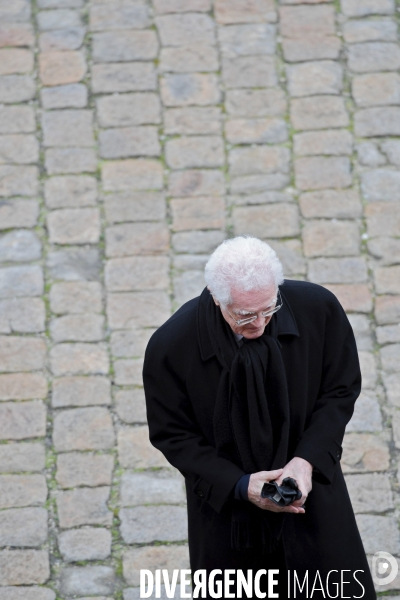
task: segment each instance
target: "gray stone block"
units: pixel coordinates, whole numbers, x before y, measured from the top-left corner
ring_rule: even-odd
[[[184,46],[200,42],[208,44],[215,44],[216,40],[215,33],[215,26],[212,18],[208,15],[197,13],[190,14],[179,14],[158,16],[155,20],[162,46]]]
[[[372,474],[346,475],[345,479],[354,511],[356,513],[381,512],[385,512],[394,508],[390,481],[387,475],[374,473]]]
[[[43,107],[48,110],[50,109],[73,108],[84,108],[87,106],[88,96],[87,88],[84,84],[76,83],[62,85],[41,89],[41,99]]]
[[[28,401],[30,402],[17,403],[13,402],[0,404],[0,440],[18,440],[39,437],[44,437],[46,433],[46,409],[43,401]]]
[[[45,181],[45,199],[47,207],[51,209],[64,208],[79,208],[87,206],[96,206],[97,194],[97,183],[94,177],[86,176],[76,176],[72,175],[63,177],[54,177],[50,178]]]
[[[126,507],[134,506],[144,504],[177,504],[186,502],[186,496],[184,486],[184,480],[181,475],[177,472],[173,474],[167,471],[160,471],[151,473],[124,473],[121,479],[120,498],[121,496],[121,506]]]
[[[45,305],[41,298],[12,298],[4,300],[0,300],[0,333],[30,333],[41,332],[45,330]]]
[[[38,12],[37,17],[38,26],[40,31],[60,29],[66,29],[72,27],[77,27],[81,25],[81,19],[78,11],[67,9],[61,9],[57,10],[47,10]]]
[[[2,593],[3,597],[2,600],[55,600],[56,596],[55,592],[52,589],[48,588],[32,586],[28,587],[7,586],[2,588]]]
[[[106,286],[109,291],[134,291],[147,290],[168,289],[169,285],[169,273],[170,261],[168,257],[161,256],[157,257],[131,257],[110,259],[107,263],[105,269],[105,282]]]
[[[108,129],[100,132],[99,136],[100,148],[100,155],[104,158],[121,158],[135,156],[159,156],[161,152],[161,147],[159,143],[157,127],[152,126],[144,126],[140,127],[129,127]]]
[[[38,192],[38,168],[35,166],[0,165],[0,197],[9,196],[36,196]]]
[[[171,313],[171,304],[169,295],[165,292],[160,291],[158,292],[135,292],[117,293],[109,294],[107,301],[107,311],[109,326],[113,329],[135,329],[139,327],[157,327],[163,324],[169,317]]]
[[[36,225],[39,214],[39,203],[35,200],[16,199],[12,200],[5,199],[0,201],[0,230],[24,227],[33,227]]]
[[[36,475],[0,475],[0,508],[21,507],[42,504],[46,501],[47,495],[47,485],[44,475],[34,474]]]
[[[54,423],[53,439],[56,450],[60,452],[75,450],[99,450],[112,448],[114,443],[114,434],[110,412],[105,408],[95,407],[64,410],[55,416]]]
[[[43,294],[44,283],[43,280],[43,272],[41,267],[37,265],[32,266],[23,266],[0,268],[0,298],[9,298],[25,296],[39,296]]]
[[[136,91],[151,91],[156,90],[157,86],[155,67],[151,62],[138,62],[136,63],[117,63],[97,64],[93,66],[92,75],[92,87],[94,93],[125,92]]]
[[[50,321],[50,333],[53,341],[57,343],[69,341],[88,342],[94,342],[104,340],[104,316],[87,313],[78,315],[66,315]]]
[[[122,94],[115,94],[108,96],[103,96],[97,100],[97,115],[99,123],[101,127],[115,127],[134,126],[148,124],[155,124],[160,123],[161,117],[161,106],[158,94],[142,92],[144,93]]]
[[[116,412],[121,421],[129,424],[138,423],[146,423],[147,420],[146,415],[146,407],[143,389],[139,388],[135,388],[130,390],[119,390],[115,395]],[[1,458],[1,451],[0,456]]]
[[[91,173],[96,171],[97,165],[97,158],[94,150],[82,148],[52,148],[45,151],[45,165],[48,175],[60,174],[79,173],[86,172]]]
[[[96,344],[82,343],[78,342],[76,343],[62,343],[53,347],[50,352],[50,364],[52,372],[54,376],[60,376],[72,374],[93,375],[107,375],[109,371],[109,358],[105,346],[101,343]]]
[[[92,39],[92,54],[94,62],[106,63],[108,62],[137,61],[145,61],[157,58],[158,50],[158,39],[155,31],[151,30],[143,31],[121,31],[97,33],[93,34]]]
[[[48,550],[2,550],[0,553],[0,585],[5,586],[43,584],[49,579],[50,575],[49,557]]]
[[[92,312],[99,313],[102,311],[102,289],[100,283],[95,281],[69,281],[71,282],[56,283],[52,285],[49,296],[51,309],[53,313],[58,314],[70,313],[75,314]],[[76,260],[79,261],[79,253]],[[72,262],[73,256],[70,257]],[[62,278],[57,276],[54,278]]]
[[[0,511],[0,546],[17,547],[39,547],[46,542],[48,533],[47,526],[48,512],[43,508],[15,508],[7,510]]]
[[[30,231],[24,230],[23,229],[10,232],[0,237],[0,262],[24,262],[38,260],[41,256],[41,243],[36,234]]]
[[[34,109],[30,106],[0,106],[0,134],[23,133],[28,133],[35,132],[36,128]]]
[[[66,562],[73,562],[89,560],[104,560],[111,554],[111,532],[103,528],[84,527],[80,529],[72,530],[60,533],[58,537],[58,543],[60,552]]]
[[[276,45],[275,37],[276,31],[276,27],[270,24],[260,23],[256,24],[233,25],[226,27],[220,27],[218,31],[219,42],[222,54],[227,57],[232,58],[237,56],[272,55],[275,53]]]
[[[70,406],[111,405],[111,391],[110,382],[107,378],[98,376],[96,377],[86,376],[88,377],[65,377],[53,380],[52,406],[55,408],[61,408]]]
[[[11,104],[28,101],[33,99],[35,95],[35,83],[32,77],[27,75],[5,75],[0,77],[0,102],[6,104]]]
[[[79,488],[69,491],[60,492],[57,496],[57,503],[59,523],[60,528],[64,529],[68,529],[82,525],[102,525],[111,526],[113,514],[107,507],[107,502],[109,498],[110,487],[98,487],[96,488]],[[80,590],[80,593],[86,593]]]
[[[129,29],[142,29],[152,26],[152,21],[150,7],[143,3],[134,1],[123,1],[119,0],[117,4],[97,3],[90,7],[89,18],[89,23],[91,31]]]
[[[7,473],[37,471],[42,471],[45,467],[45,449],[43,444],[39,443],[31,443],[10,443],[0,445],[0,472]]]
[[[386,551],[396,555],[400,552],[400,547],[399,532],[396,519],[392,516],[364,515],[357,515],[356,519],[366,553],[375,554],[377,548],[385,548]]]
[[[78,50],[82,45],[86,30],[84,27],[71,27],[64,29],[60,29],[42,32],[39,36],[39,47],[42,53],[64,51],[71,51]],[[43,99],[49,91],[51,96],[50,90],[42,90],[41,93]],[[57,108],[54,106],[46,106],[43,102],[44,108]],[[56,107],[59,108],[65,107],[64,105]],[[60,92],[55,92],[56,97]]]
[[[38,370],[43,369],[46,352],[46,345],[44,339],[15,336],[0,336],[0,372],[13,372]]]
[[[98,595],[101,594],[113,594],[115,587],[115,576],[114,571],[111,567],[103,566],[90,566],[86,567],[68,567],[63,569],[61,575],[61,589],[63,594],[76,597],[82,594]]]
[[[175,506],[139,506],[134,508],[122,508],[119,513],[121,521],[121,534],[125,542],[129,544],[136,543],[146,543],[156,541],[183,541],[187,539],[187,512],[186,508]]]
[[[114,463],[113,455],[103,454],[95,454],[76,452],[70,452],[72,453],[60,454],[57,459],[57,470],[56,477],[57,481],[62,488],[71,488],[79,486],[83,486],[94,487],[98,486],[111,485],[112,481],[112,474]]]

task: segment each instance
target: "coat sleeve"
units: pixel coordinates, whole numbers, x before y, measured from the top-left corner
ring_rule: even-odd
[[[326,328],[323,351],[321,384],[317,400],[302,436],[293,455],[303,458],[311,463],[314,467],[313,477],[318,483],[330,484],[333,479],[335,468],[341,457],[342,451],[342,443],[346,426],[353,414],[355,402],[361,390],[361,375],[356,344],[352,329],[343,310],[339,304],[339,314],[331,314]]]
[[[184,368],[184,364],[179,367],[173,366],[166,351],[153,350],[151,341],[145,355],[143,374],[150,442],[156,448],[161,451],[170,464],[180,471],[199,498],[209,503],[213,509],[219,513],[232,493],[236,483],[244,473],[237,465],[218,455],[217,451],[203,435],[197,423],[181,372]]]

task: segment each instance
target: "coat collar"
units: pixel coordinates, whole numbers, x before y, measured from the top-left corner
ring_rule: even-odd
[[[281,294],[283,301],[283,307],[276,313],[277,323],[277,336],[286,335],[292,335],[300,337],[300,335],[296,321],[292,310],[287,298],[281,289]],[[215,354],[207,329],[204,327],[198,327],[198,336],[202,360],[207,360]]]

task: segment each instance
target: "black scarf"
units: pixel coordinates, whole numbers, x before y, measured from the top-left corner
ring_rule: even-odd
[[[205,288],[200,298],[198,313],[199,326],[207,328],[214,351],[223,369],[220,377],[214,414],[214,432],[216,447],[220,455],[234,462],[248,474],[283,467],[287,461],[290,419],[288,394],[285,370],[276,334],[277,324],[275,313],[261,337],[248,341],[239,347],[230,327],[215,304],[209,290]],[[261,510],[251,503],[233,500],[231,519],[231,546],[237,550],[256,548],[266,552],[273,551],[282,532],[284,514]]]

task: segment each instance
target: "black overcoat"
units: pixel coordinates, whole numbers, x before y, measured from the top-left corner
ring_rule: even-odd
[[[310,575],[318,570],[322,577],[332,570],[364,571],[357,574],[365,589],[365,594],[347,571],[344,578],[353,582],[344,586],[343,597],[362,597],[367,600],[376,598],[367,562],[340,464],[345,427],[353,414],[354,404],[360,392],[361,377],[354,335],[348,320],[337,298],[323,287],[303,281],[286,280],[281,287],[284,307],[276,314],[279,340],[287,377],[290,407],[290,439],[288,460],[294,456],[302,457],[314,465],[313,488],[307,500],[305,514],[285,514],[284,519],[283,542],[287,568],[300,574],[309,569]],[[218,455],[214,445],[213,416],[221,367],[215,355],[206,328],[200,329],[197,320],[198,297],[184,305],[153,335],[146,350],[143,375],[151,443],[184,475],[187,493],[189,546],[191,569],[263,568],[262,558],[256,551],[241,553],[230,549],[230,503],[234,502],[233,490],[237,481],[244,473],[237,464]],[[312,598],[323,598],[324,594],[316,592]],[[309,597],[298,593],[297,598]]]

